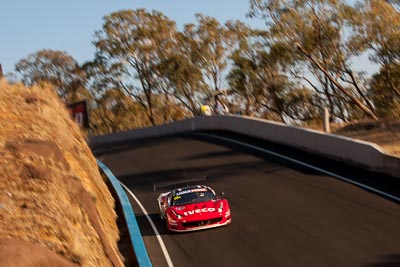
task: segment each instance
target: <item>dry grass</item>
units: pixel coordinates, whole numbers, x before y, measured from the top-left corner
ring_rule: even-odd
[[[336,135],[345,136],[351,138],[369,142],[374,143],[380,147],[385,153],[396,157],[400,157],[400,119],[395,119],[391,118],[393,119],[388,119],[376,121],[368,120],[356,122],[349,124],[331,124],[331,133]],[[307,127],[315,130],[322,131],[322,125],[312,125]]]
[[[0,79],[0,245],[6,240],[26,242],[33,247],[39,245],[80,266],[123,266],[117,249],[118,231],[116,224],[116,215],[113,209],[114,201],[97,168],[97,164],[77,126],[69,118],[65,108],[50,89],[36,87],[28,88],[21,85],[10,85]],[[8,256],[0,250],[0,262]]]
[[[366,141],[374,143],[380,146],[387,154],[395,156],[400,157],[400,119],[387,119],[389,120],[373,121],[363,121],[340,127],[336,127],[337,129],[332,133],[339,135],[341,135],[352,138]]]

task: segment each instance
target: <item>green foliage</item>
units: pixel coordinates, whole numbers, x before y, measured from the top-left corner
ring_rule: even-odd
[[[96,101],[91,109],[90,116],[92,133],[97,135],[110,133],[149,126],[151,122],[141,115],[144,112],[140,106],[118,89],[113,89],[106,92],[98,99]]]
[[[242,115],[253,116],[260,113],[260,106],[256,104],[256,100],[262,91],[257,86],[257,72],[258,68],[257,59],[257,52],[254,50],[257,45],[262,45],[256,40],[252,44],[251,37],[256,37],[259,35],[251,32],[249,28],[244,27],[241,25],[236,25],[237,31],[241,35],[240,42],[236,50],[232,53],[231,57],[233,65],[227,77],[228,83],[231,90],[231,95],[233,95],[237,107]],[[232,24],[230,28],[234,29]]]
[[[200,68],[209,85],[210,90],[218,90],[222,88],[223,84],[223,73],[227,66],[228,57],[237,39],[237,33],[225,26],[220,24],[216,19],[209,16],[205,16],[201,14],[196,14],[198,25],[193,28],[192,42],[194,41],[196,45],[192,51],[195,55],[196,60],[198,60]],[[227,24],[233,27],[233,21]]]
[[[373,102],[376,107],[378,115],[381,117],[392,117],[396,118],[400,117],[400,65],[396,64],[392,64],[390,65],[386,65],[381,68],[379,73],[374,75],[371,80],[369,86],[369,94]],[[391,89],[395,88],[396,90]]]
[[[317,120],[320,120],[322,116],[321,115],[322,107],[318,107],[318,97],[310,90],[306,88],[298,88],[300,89],[293,90],[288,93],[285,98],[286,115],[295,121],[300,121],[304,123],[309,124]]]
[[[89,96],[89,93],[84,89],[85,77],[85,73],[80,68],[74,58],[65,52],[50,50],[41,50],[32,54],[31,54],[26,58],[20,60],[16,65],[16,70],[22,77],[22,81],[25,85],[29,86],[40,83],[49,83],[55,86],[58,94],[62,98],[67,102],[73,102],[81,100]]]
[[[242,41],[241,45],[235,50],[232,56],[233,66],[228,76],[229,84],[235,94],[236,99],[242,109],[242,113],[246,115],[254,115],[269,118],[273,118],[274,120],[285,121],[286,113],[291,110],[286,107],[285,99],[290,91],[294,89],[294,85],[284,73],[284,67],[291,61],[291,57],[287,57],[288,53],[279,44],[271,47],[267,41],[269,36],[262,32],[253,32],[248,28],[246,42]]]
[[[201,95],[206,92],[206,86],[200,66],[200,60],[193,51],[197,50],[198,43],[193,39],[193,25],[186,25],[184,32],[179,32],[176,36],[176,48],[164,58],[161,61],[157,68],[159,74],[159,78],[163,83],[163,91],[171,96],[193,115],[199,115],[199,110]]]
[[[371,59],[375,62],[382,65],[399,62],[400,58],[400,14],[389,2],[380,0],[367,0],[358,6],[358,11],[349,19],[350,23],[353,28],[353,34],[349,44],[354,53],[361,53],[367,50],[371,50],[373,52]]]

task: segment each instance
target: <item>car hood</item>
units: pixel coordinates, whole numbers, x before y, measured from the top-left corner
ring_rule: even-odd
[[[211,201],[192,204],[185,205],[181,206],[175,206],[170,208],[173,209],[175,213],[180,215],[184,217],[191,217],[206,216],[210,215],[211,216],[216,213],[220,213],[218,210],[221,204],[221,200],[217,200],[215,201]]]

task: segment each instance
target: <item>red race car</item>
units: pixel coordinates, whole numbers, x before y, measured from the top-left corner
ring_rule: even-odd
[[[215,193],[210,187],[202,185],[198,185],[196,186],[190,186],[176,189],[165,193],[161,193],[158,198],[158,202],[161,218],[166,219],[166,223],[168,230],[178,232],[191,231],[204,229],[222,226],[231,223],[231,217],[229,204],[227,200],[218,198]]]

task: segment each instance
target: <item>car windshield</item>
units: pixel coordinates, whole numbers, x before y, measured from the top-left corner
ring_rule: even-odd
[[[172,197],[172,206],[177,206],[195,203],[204,202],[212,200],[216,200],[217,198],[214,193],[210,190],[206,188],[194,188],[196,189],[191,189],[180,191],[175,192],[175,193]]]

